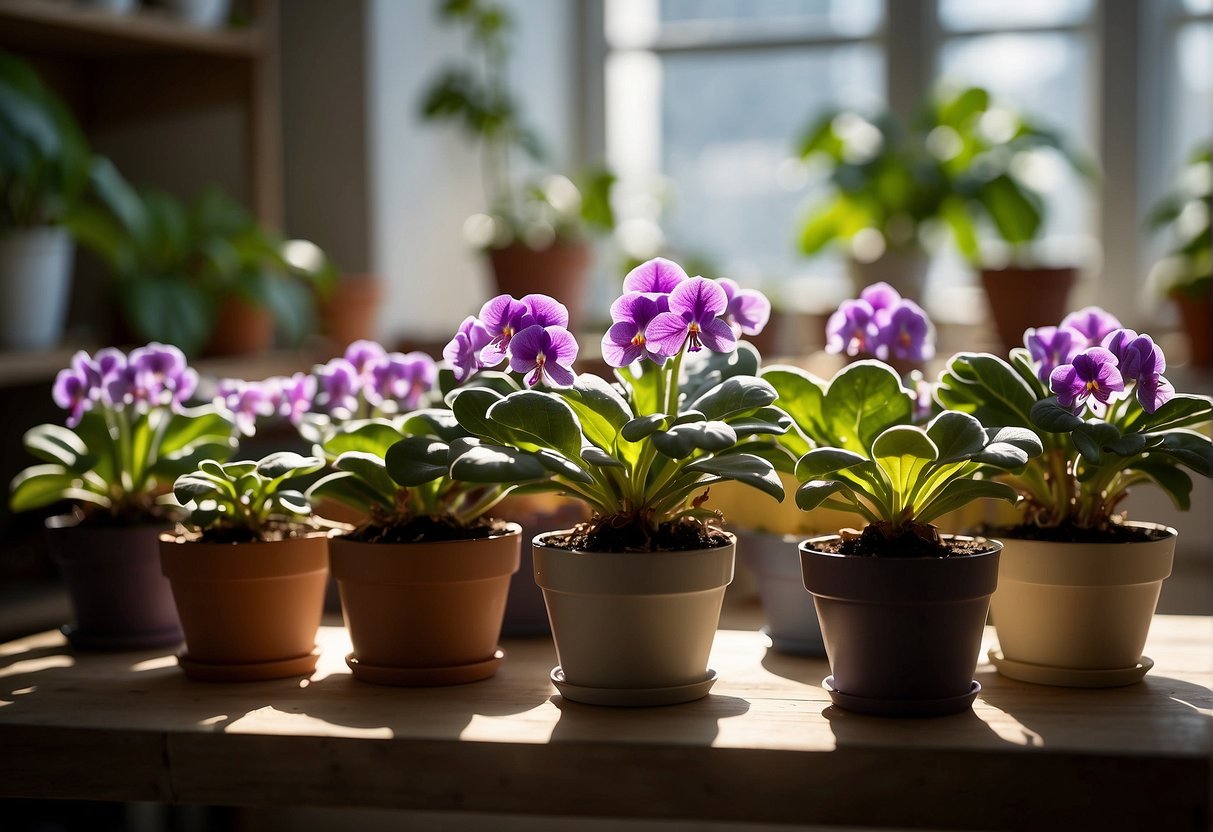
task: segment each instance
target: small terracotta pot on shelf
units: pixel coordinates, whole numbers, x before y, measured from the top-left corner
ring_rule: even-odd
[[[355,341],[374,339],[376,318],[383,294],[383,283],[373,274],[349,274],[341,276],[327,296],[320,298],[318,305],[318,315],[321,331],[339,351]]]
[[[584,306],[589,280],[589,268],[592,258],[592,250],[588,241],[571,242],[558,242],[545,249],[537,250],[520,243],[513,243],[505,247],[489,249],[488,256],[494,276],[497,294],[510,294],[516,298],[535,293],[546,294],[563,303],[569,310],[571,330],[584,324]]]
[[[214,357],[255,354],[267,351],[274,346],[275,320],[270,311],[236,295],[229,295],[220,302],[211,334],[202,352],[204,356]]]
[[[981,269],[981,279],[998,335],[1006,349],[1023,345],[1023,333],[1029,327],[1052,326],[1059,324],[1067,312],[1070,293],[1077,278],[1077,269],[1073,267],[1032,268],[1009,267],[1000,269]]]

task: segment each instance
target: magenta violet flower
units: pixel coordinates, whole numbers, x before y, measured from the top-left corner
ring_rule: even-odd
[[[883,310],[889,310],[890,314],[902,300],[901,296],[892,286],[884,282],[877,282],[866,287],[861,291],[860,299],[867,302],[871,307],[873,311],[877,313]]]
[[[1136,381],[1135,394],[1143,409],[1148,413],[1153,413],[1163,404],[1175,395],[1174,386],[1160,374],[1166,370],[1166,361],[1161,348],[1147,335],[1138,335],[1134,330],[1118,329],[1104,339],[1103,346],[1116,355],[1123,381]]]
[[[1024,334],[1024,343],[1029,352],[1034,363],[1039,363],[1037,374],[1041,380],[1047,382],[1055,368],[1061,365],[1070,363],[1076,354],[1090,345],[1085,336],[1074,328],[1062,325],[1055,327],[1048,326],[1028,329]]]
[[[602,355],[608,365],[614,367],[625,367],[646,356],[659,364],[665,359],[647,339],[646,327],[657,315],[669,310],[667,294],[629,292],[618,298],[612,305],[610,312],[613,323],[602,339]]]
[[[1106,405],[1113,393],[1124,391],[1124,382],[1117,365],[1116,355],[1103,347],[1090,347],[1076,355],[1071,363],[1059,366],[1050,374],[1050,389],[1057,395],[1059,404],[1077,411],[1091,397],[1101,405]]]
[[[688,351],[696,352],[705,346],[714,353],[731,353],[736,345],[736,337],[729,325],[719,318],[727,307],[727,298],[723,289],[713,281],[700,277],[693,277],[678,283],[669,294],[669,311],[660,313],[648,324],[645,334],[647,341],[656,344],[658,354],[667,357],[677,356],[685,344]]]
[[[80,422],[84,412],[91,409],[97,393],[99,375],[93,366],[86,352],[80,350],[71,358],[71,366],[58,372],[52,390],[52,397],[56,405],[68,412],[67,426],[76,427]]]
[[[689,278],[684,269],[676,263],[663,258],[654,258],[632,269],[624,278],[623,287],[624,293],[638,292],[668,294],[678,285]]]
[[[570,387],[576,378],[571,366],[578,353],[578,345],[573,335],[566,328],[555,326],[545,327],[535,324],[516,334],[511,340],[510,359],[510,369],[519,373],[529,373],[525,379],[528,386],[534,386],[544,379],[552,387]]]
[[[354,414],[358,409],[358,394],[362,387],[359,373],[353,364],[344,358],[334,358],[325,364],[317,366],[313,371],[317,381],[317,393],[315,403],[321,409],[331,414]]]
[[[346,349],[343,356],[355,369],[359,376],[365,380],[370,378],[373,367],[384,360],[388,354],[383,346],[376,342],[368,340],[358,340],[350,344]]]
[[[1089,306],[1067,315],[1062,321],[1061,326],[1074,328],[1085,337],[1090,345],[1099,345],[1110,334],[1116,330],[1122,328],[1118,319],[1101,308],[1094,306]]]
[[[418,407],[424,394],[433,388],[437,378],[437,369],[429,355],[417,351],[406,354],[395,352],[386,355],[371,366],[371,381],[363,388],[363,394],[372,406],[381,407],[390,402],[393,408],[408,410]]]
[[[455,379],[460,384],[483,367],[480,358],[481,352],[493,338],[485,327],[475,316],[467,316],[460,325],[455,335],[443,350],[443,357],[453,368]]]
[[[934,328],[925,312],[915,303],[909,300],[899,299],[889,315],[884,325],[879,327],[877,352],[877,356],[883,360],[889,358],[904,361],[922,361],[930,359],[934,354]],[[888,310],[878,310],[877,315],[882,315]]]
[[[879,341],[879,333],[874,318],[874,311],[868,301],[860,300],[845,300],[829,318],[826,327],[827,338],[826,351],[832,354],[845,353],[850,356],[856,356],[862,353],[874,354]]]
[[[753,336],[760,334],[765,327],[770,317],[771,305],[766,296],[757,290],[742,288],[733,280],[726,278],[719,278],[716,282],[725,292],[727,303],[723,317],[733,330],[736,337],[742,334]]]
[[[310,411],[316,395],[317,385],[316,379],[312,375],[304,373],[296,373],[292,376],[279,378],[280,399],[278,403],[278,414],[285,417],[293,424],[298,425],[301,421],[304,414]]]
[[[480,312],[480,320],[490,336],[490,342],[481,350],[480,361],[483,366],[492,367],[497,365],[509,355],[510,343],[514,335],[535,322],[527,305],[507,294],[502,294],[485,303]]]

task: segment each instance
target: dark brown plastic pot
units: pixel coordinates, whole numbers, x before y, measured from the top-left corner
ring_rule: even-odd
[[[331,542],[332,570],[338,582],[345,620],[354,649],[347,661],[356,677],[379,683],[405,685],[434,685],[470,682],[493,675],[500,661],[498,643],[511,575],[519,569],[521,528],[511,523],[507,534],[474,540],[403,544],[373,544],[334,538]]]
[[[506,293],[518,298],[531,293],[546,294],[558,300],[568,308],[570,316],[570,328],[574,329],[583,323],[583,311],[592,252],[588,243],[584,242],[555,243],[547,249],[535,250],[519,243],[500,248],[490,249],[488,253],[498,293]]]
[[[989,552],[946,558],[884,558],[840,555],[820,551],[816,545],[837,537],[812,538],[799,546],[804,585],[813,596],[832,673],[831,688],[843,696],[833,698],[840,707],[883,715],[936,715],[968,709],[977,690],[974,675],[990,600],[997,584],[1000,543],[989,540]]]
[[[167,524],[126,527],[79,526],[75,516],[63,515],[47,519],[47,543],[50,556],[58,568],[69,591],[76,621],[63,629],[74,648],[82,649],[140,649],[180,643],[182,635],[170,588],[160,570],[157,538],[171,527]]]
[[[185,637],[186,652],[181,658],[182,667],[191,678],[214,680],[249,680],[305,675],[315,669],[317,636],[328,572],[328,538],[320,534],[269,542],[230,544],[180,542],[169,534],[160,538],[161,566],[171,585]]]
[[[1057,326],[1066,314],[1069,295],[1077,276],[1075,267],[1036,268],[1008,267],[1001,269],[981,269],[981,279],[987,295],[990,311],[1000,338],[1007,349],[1023,345],[1023,333],[1028,327]]]

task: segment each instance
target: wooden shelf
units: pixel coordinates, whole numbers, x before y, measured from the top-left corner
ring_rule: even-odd
[[[259,57],[262,51],[262,36],[256,28],[207,30],[188,25],[157,9],[144,8],[127,15],[117,15],[64,0],[0,0],[0,43],[57,54],[94,57],[160,54],[187,54],[247,59]]]
[[[1213,746],[1213,668],[1209,617],[1157,616],[1146,650],[1157,664],[1141,684],[1111,690],[1073,690],[1029,685],[1002,678],[982,659],[977,676],[983,687],[972,712],[938,719],[884,719],[854,715],[834,709],[820,683],[828,664],[768,652],[765,638],[753,630],[721,629],[710,661],[721,677],[708,698],[667,708],[609,709],[564,702],[547,680],[556,656],[549,639],[506,640],[506,660],[497,677],[477,684],[435,689],[395,689],[353,681],[342,660],[350,645],[342,627],[321,628],[321,663],[312,678],[247,684],[197,684],[184,679],[171,653],[73,654],[55,632],[0,645],[0,794],[19,797],[109,799],[258,806],[342,806],[539,814],[941,828],[1206,829],[1210,818],[1210,750]]]

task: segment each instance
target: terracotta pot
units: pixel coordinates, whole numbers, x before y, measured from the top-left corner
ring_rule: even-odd
[[[355,677],[365,681],[406,686],[456,684],[492,677],[503,656],[498,646],[510,577],[519,567],[521,528],[511,523],[508,533],[475,540],[404,544],[363,543],[336,537],[330,543],[332,569],[340,590],[344,617],[354,648],[347,661]]]
[[[551,678],[565,698],[586,703],[621,706],[671,704],[704,697],[717,677],[707,666],[726,586],[732,581],[736,543],[709,549],[671,552],[605,553],[560,549],[544,544],[553,533],[536,536],[533,545],[535,580],[544,592],[559,662]]]
[[[374,338],[377,312],[382,298],[383,287],[378,278],[372,275],[343,275],[337,282],[328,296],[321,299],[318,305],[318,314],[321,330],[340,351],[355,341]]]
[[[835,704],[844,709],[885,716],[932,716],[968,710],[981,685],[973,680],[991,595],[997,585],[1000,543],[989,540],[990,550],[974,555],[945,558],[884,558],[847,556],[819,551],[817,546],[838,536],[813,538],[800,545],[803,584],[813,596],[832,673],[825,683]]]
[[[1023,345],[1023,332],[1030,327],[1059,325],[1067,310],[1069,294],[1077,276],[1077,269],[1072,267],[1048,268],[1027,268],[1009,267],[1002,269],[981,269],[981,278],[998,334],[1006,349]]]
[[[587,290],[592,251],[587,242],[568,243],[557,243],[547,249],[535,250],[517,242],[506,247],[490,249],[488,253],[495,280],[497,294],[508,293],[516,298],[535,293],[546,294],[558,300],[569,309],[571,330],[583,325],[584,300]]]
[[[272,312],[235,295],[229,295],[220,302],[212,332],[202,354],[208,356],[223,356],[253,354],[266,351],[274,345],[275,323]]]
[[[856,298],[865,287],[878,282],[888,283],[903,297],[920,303],[931,263],[930,257],[919,248],[897,248],[888,250],[875,261],[864,264],[848,257],[847,268]]]
[[[68,588],[76,622],[63,628],[72,646],[79,649],[140,649],[177,644],[183,639],[169,584],[160,572],[158,537],[172,527],[168,524],[128,527],[98,527],[77,525],[77,517],[67,515],[47,518],[47,547]]]
[[[1174,529],[1149,523],[1126,523],[1130,526],[1157,531],[1162,537],[1150,541],[1092,544],[1005,539],[998,586],[990,607],[1000,647],[991,657],[1000,672],[1013,678],[1068,686],[1095,687],[1134,683],[1149,669],[1141,658],[1163,581],[1171,573],[1177,534]]]
[[[328,538],[321,534],[270,542],[231,544],[179,542],[171,534],[160,537],[161,567],[169,580],[185,634],[186,652],[178,657],[185,674],[195,679],[235,681],[267,679],[311,674],[318,655],[316,641],[328,572]]]
[[[798,550],[802,535],[778,535],[738,531],[738,548],[743,562],[753,573],[767,624],[762,630],[771,640],[773,649],[788,654],[816,657],[825,657],[825,648],[812,598],[805,592]]]
[[[1196,297],[1179,294],[1175,295],[1174,299],[1178,307],[1183,327],[1189,342],[1189,354],[1194,365],[1201,367],[1209,367],[1213,362],[1213,336],[1210,332],[1210,325],[1213,314],[1209,292]]]

